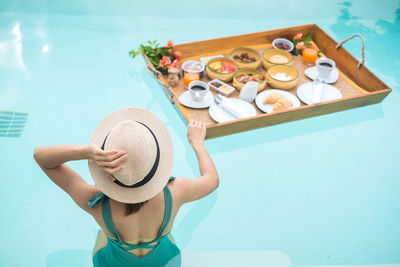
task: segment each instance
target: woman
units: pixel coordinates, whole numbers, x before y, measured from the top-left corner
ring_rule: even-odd
[[[194,150],[198,160],[201,176],[195,179],[179,178],[170,177],[173,157],[172,140],[164,124],[153,113],[137,108],[125,108],[112,113],[105,118],[96,129],[88,145],[64,145],[44,146],[35,148],[34,157],[38,164],[51,180],[68,193],[78,206],[93,216],[101,228],[93,252],[93,266],[180,266],[180,252],[170,234],[174,219],[179,209],[184,203],[200,199],[214,191],[218,187],[219,179],[215,166],[204,145],[206,130],[205,123],[190,121],[187,134],[189,142]],[[87,184],[77,173],[65,164],[70,160],[88,160],[90,172],[96,185]]]

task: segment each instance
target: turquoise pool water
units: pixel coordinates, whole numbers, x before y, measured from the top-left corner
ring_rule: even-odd
[[[181,43],[311,23],[316,23],[337,40],[341,40],[355,33],[363,34],[366,42],[366,65],[394,91],[380,104],[284,124],[206,141],[206,145],[216,163],[221,179],[220,186],[216,192],[198,202],[186,205],[176,219],[173,233],[184,255],[200,255],[203,259],[219,253],[239,257],[236,266],[268,266],[268,258],[255,251],[268,253],[274,251],[290,260],[293,266],[314,265],[371,264],[400,263],[400,171],[398,165],[400,154],[400,59],[398,52],[400,37],[400,1],[305,1],[252,1],[249,7],[237,0],[226,2],[204,0],[202,4],[179,0],[148,3],[123,0],[115,1],[0,1],[0,110],[12,110],[30,113],[23,134],[18,138],[0,138],[0,166],[1,174],[0,200],[2,204],[0,255],[0,266],[85,266],[95,240],[96,224],[41,172],[32,159],[33,148],[38,145],[62,143],[84,144],[88,142],[93,130],[102,118],[112,111],[123,107],[134,106],[145,108],[157,114],[166,124],[173,138],[175,151],[174,174],[189,177],[198,175],[195,157],[186,140],[185,125],[155,81],[146,74],[142,57],[131,61],[127,52],[144,41],[156,39],[163,43],[170,39]],[[87,181],[91,182],[86,162],[71,163]],[[359,40],[352,40],[344,46],[357,57],[361,55]]]

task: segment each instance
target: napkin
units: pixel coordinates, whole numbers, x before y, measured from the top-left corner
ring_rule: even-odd
[[[234,103],[227,98],[223,98],[223,99],[218,106],[222,109],[230,114],[236,118],[239,119],[248,117],[244,112],[237,108]]]
[[[320,103],[322,99],[322,97],[323,83],[317,82],[312,84],[313,93],[312,100],[313,103]]]

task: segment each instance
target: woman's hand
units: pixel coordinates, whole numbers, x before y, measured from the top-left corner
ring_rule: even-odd
[[[125,151],[115,150],[103,150],[93,145],[89,144],[86,148],[87,158],[91,160],[105,172],[112,181],[116,179],[113,175],[124,168],[123,162],[127,159],[127,155]]]
[[[206,123],[199,121],[194,121],[193,119],[189,121],[187,134],[189,143],[194,147],[203,144],[206,134]]]

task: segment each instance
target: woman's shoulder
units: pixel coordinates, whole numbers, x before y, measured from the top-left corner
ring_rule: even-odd
[[[178,177],[174,177],[174,179],[170,179],[167,185],[170,190],[173,197],[174,202],[176,202],[176,204],[184,204],[189,199],[188,196],[193,193],[192,192],[194,187],[194,180],[189,179],[184,177],[180,177],[176,176]]]

